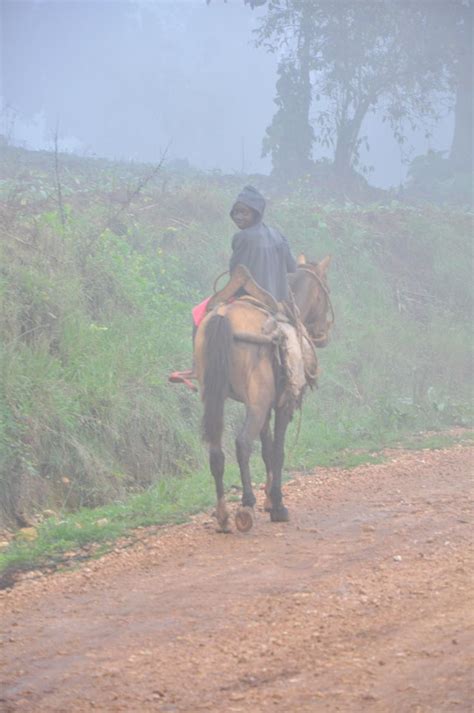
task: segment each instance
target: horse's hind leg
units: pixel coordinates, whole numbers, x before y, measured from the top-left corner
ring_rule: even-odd
[[[218,523],[218,531],[223,532],[230,532],[229,521],[229,515],[226,504],[225,499],[223,479],[225,462],[225,456],[220,444],[210,446],[209,457],[210,468],[215,481],[217,500],[217,506],[216,510]]]
[[[284,407],[276,408],[275,417],[274,442],[273,453],[273,480],[270,492],[271,508],[270,512],[272,522],[284,522],[289,520],[289,514],[287,508],[283,505],[281,488],[282,472],[284,460],[284,450],[285,436],[288,425],[292,417],[292,411]]]
[[[269,413],[268,417],[260,433],[262,458],[264,462],[266,471],[266,475],[265,494],[266,494],[264,508],[266,512],[270,512],[272,505],[270,498],[270,492],[273,480],[273,440],[270,427],[270,419],[271,413]]]
[[[236,451],[241,477],[243,489],[242,502],[243,509],[238,512],[236,518],[236,523],[239,530],[245,531],[251,528],[253,523],[251,511],[255,504],[256,500],[252,487],[249,463],[252,447],[252,443],[260,432],[267,416],[267,410],[263,410],[261,407],[247,406],[246,418],[242,428],[236,439]]]

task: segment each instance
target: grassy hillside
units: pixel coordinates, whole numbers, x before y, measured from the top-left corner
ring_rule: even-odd
[[[226,269],[233,229],[227,212],[246,178],[174,175],[162,169],[61,156],[55,168],[55,155],[2,147],[0,158],[0,366],[0,524],[20,524],[40,509],[64,510],[122,501],[128,494],[143,492],[165,479],[188,478],[205,467],[205,454],[199,440],[200,399],[166,382],[169,370],[190,365],[191,306],[209,293],[215,277]],[[470,397],[471,241],[472,216],[428,205],[344,207],[318,204],[307,188],[288,196],[272,198],[266,218],[288,236],[294,249],[315,258],[333,254],[330,280],[337,318],[333,341],[321,355],[320,389],[306,398],[298,445],[293,431],[288,438],[289,463],[301,467],[335,461],[345,448],[376,447],[404,432],[468,424]],[[229,452],[239,408],[231,404],[227,438]]]

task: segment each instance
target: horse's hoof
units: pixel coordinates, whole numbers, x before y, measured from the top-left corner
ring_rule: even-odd
[[[232,532],[229,522],[229,515],[226,513],[220,520],[217,516],[218,524],[216,531],[218,533],[223,533],[228,534]]]
[[[237,529],[241,532],[247,532],[253,527],[254,521],[253,508],[245,506],[238,509],[235,515],[235,522]]]
[[[274,522],[289,522],[289,512],[286,507],[282,505],[277,509],[273,509],[270,511],[271,521]]]
[[[225,499],[221,497],[217,504],[216,512],[217,524],[218,522],[217,532],[230,533],[231,531],[229,523],[229,513],[226,506]]]
[[[221,526],[217,528],[216,527],[216,532],[220,534],[231,534],[232,532],[231,528],[227,525],[225,526]]]

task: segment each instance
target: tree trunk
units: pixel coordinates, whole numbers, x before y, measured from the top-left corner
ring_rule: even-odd
[[[352,179],[353,169],[353,164],[358,146],[358,141],[361,128],[363,121],[372,102],[372,98],[368,96],[361,100],[354,113],[352,119],[348,118],[347,113],[348,110],[343,112],[343,118],[338,128],[336,146],[334,158],[334,171],[337,178],[341,180],[344,185],[348,185]]]
[[[352,158],[352,147],[350,121],[348,122],[343,122],[338,131],[333,165],[334,167],[334,173],[344,186],[348,183],[351,174]]]
[[[455,121],[454,132],[450,155],[450,159],[454,170],[461,172],[473,172],[473,160],[472,156],[473,146],[473,81],[472,70],[470,62],[465,62],[460,68],[459,79],[456,92],[455,115]]]
[[[463,172],[473,172],[472,152],[473,148],[473,79],[472,56],[473,43],[472,36],[473,14],[473,7],[471,3],[467,5],[463,4],[458,8],[462,22],[457,40],[457,61],[455,67],[456,88],[455,121],[453,138],[450,155],[453,170]]]
[[[302,15],[301,22],[298,54],[301,83],[301,124],[305,130],[306,140],[303,145],[303,151],[301,157],[301,165],[308,164],[311,158],[313,138],[313,132],[311,127],[309,118],[312,99],[312,92],[310,70],[311,30],[311,25],[307,16],[307,9],[305,8]]]
[[[294,55],[280,62],[278,72],[280,76],[277,82],[277,95],[276,102],[279,108],[267,130],[263,145],[263,154],[272,153],[273,175],[284,181],[295,180],[311,170],[311,157],[314,134],[309,118],[312,98],[311,72],[311,48],[312,26],[310,21],[309,6],[305,5],[297,17],[298,25],[298,40]]]

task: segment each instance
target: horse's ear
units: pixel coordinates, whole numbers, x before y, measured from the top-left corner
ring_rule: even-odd
[[[332,256],[328,254],[318,265],[319,271],[324,275],[326,274],[328,269],[331,262]]]
[[[298,265],[302,265],[306,264],[306,258],[304,254],[300,254],[297,258],[297,263]]]

